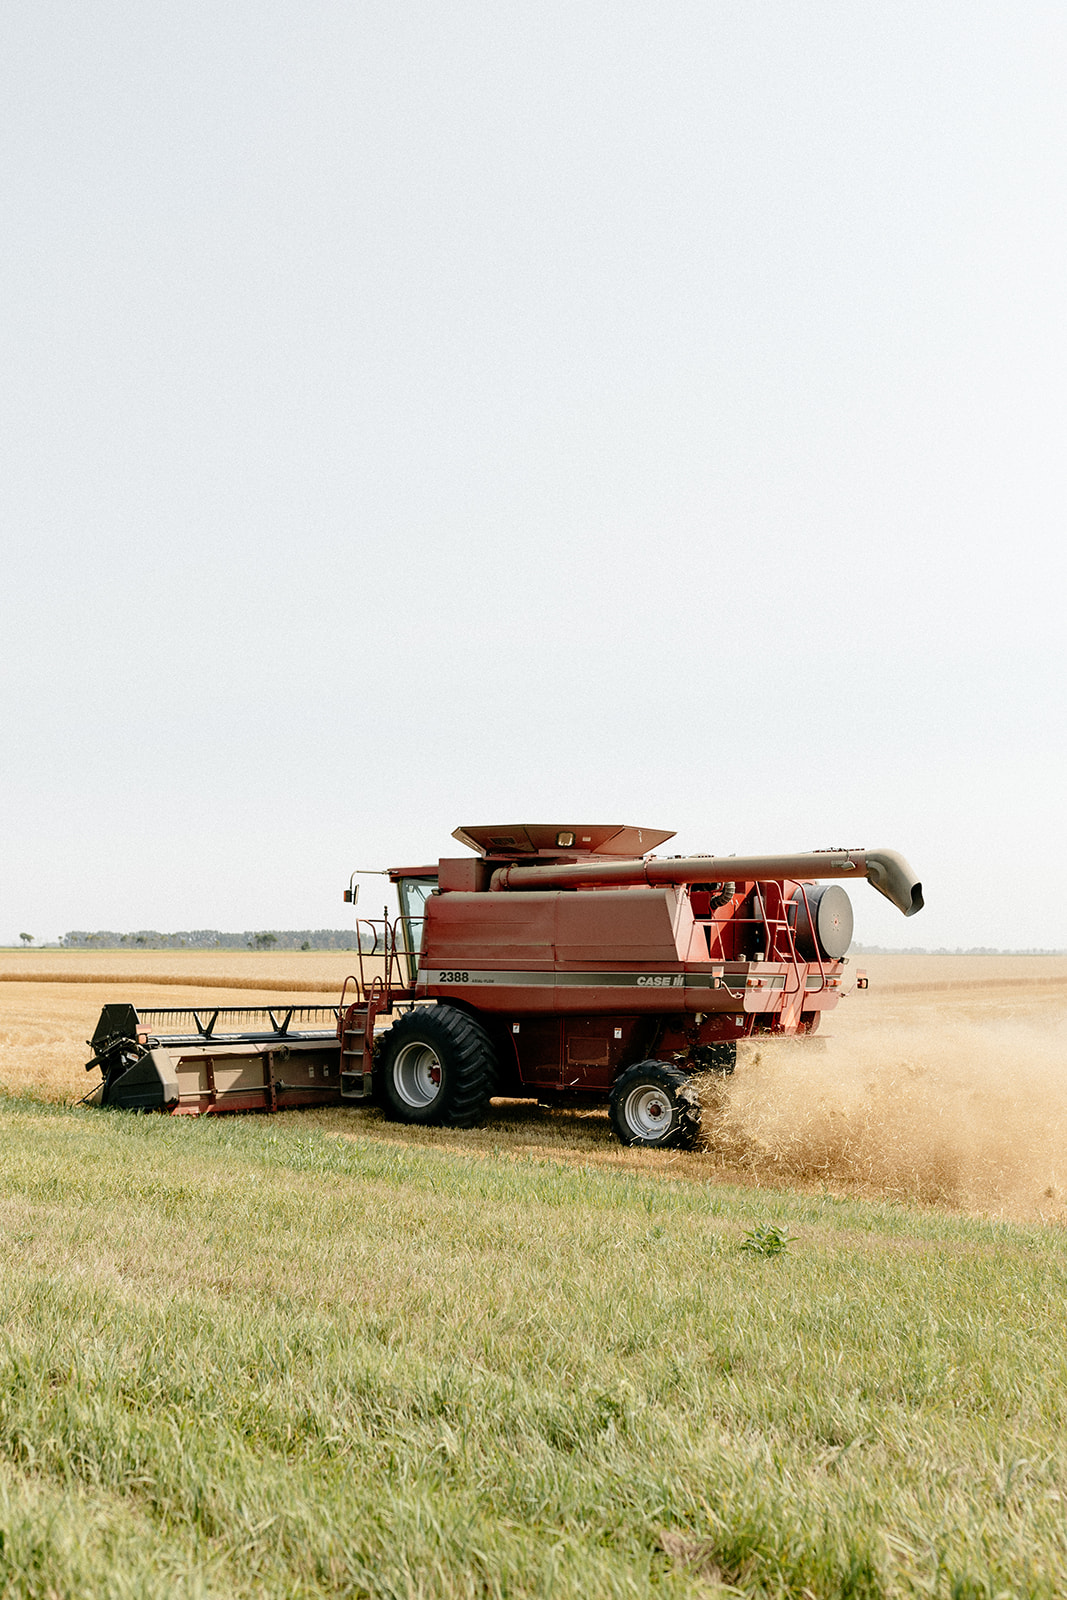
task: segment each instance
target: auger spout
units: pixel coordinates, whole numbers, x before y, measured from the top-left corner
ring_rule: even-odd
[[[493,872],[489,888],[496,892],[535,889],[684,884],[731,881],[765,881],[776,880],[815,881],[866,878],[907,917],[923,907],[922,887],[906,860],[897,851],[824,851],[772,856],[712,856],[586,861],[537,865],[511,863]]]

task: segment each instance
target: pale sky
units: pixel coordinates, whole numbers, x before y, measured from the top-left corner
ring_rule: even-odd
[[[457,824],[609,821],[678,830],[667,850],[737,852],[887,845],[907,855],[926,884],[927,911],[907,922],[865,885],[852,890],[859,941],[907,946],[1067,946],[1064,805],[1067,13],[1061,4],[773,3],[239,0],[159,5],[23,0],[0,18],[3,271],[0,942],[76,929],[345,927],[349,871],[453,855]]]

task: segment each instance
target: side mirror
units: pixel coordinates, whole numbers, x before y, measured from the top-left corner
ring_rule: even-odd
[[[355,875],[354,873],[349,886],[344,892],[343,897],[344,902],[356,905],[358,898],[358,886],[355,882]]]

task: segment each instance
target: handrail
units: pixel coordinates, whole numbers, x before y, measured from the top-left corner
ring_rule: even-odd
[[[693,920],[710,932],[726,926],[750,925],[763,928],[766,951],[765,959],[792,966],[795,983],[782,989],[783,996],[796,994],[802,990],[800,966],[817,965],[819,975],[819,987],[808,991],[806,981],[803,986],[803,993],[819,994],[828,988],[826,967],[816,937],[814,941],[815,953],[814,962],[802,961],[797,951],[795,919],[791,921],[788,915],[773,918],[769,915],[761,883],[753,884],[754,901],[760,907],[757,916],[731,916],[729,924],[724,924],[711,917],[698,917]],[[799,884],[798,888],[802,899],[809,927],[815,928],[805,884]],[[778,937],[784,930],[788,949],[783,954],[778,947]],[[722,987],[732,996],[742,996],[746,991],[732,989],[723,982]],[[750,959],[738,956],[737,960]]]
[[[400,991],[409,996],[414,989],[414,971],[417,967],[419,951],[409,947],[406,922],[424,924],[425,918],[405,918],[401,916],[391,919],[387,915],[382,918],[357,919],[357,955],[359,967],[359,987],[362,995],[366,1000],[375,981],[381,984],[382,1009],[391,1010],[394,991]],[[368,975],[364,962],[365,958],[382,960],[385,970],[383,975]],[[369,932],[371,944],[365,949],[361,931],[365,927]],[[409,975],[403,965],[408,962],[413,965]]]

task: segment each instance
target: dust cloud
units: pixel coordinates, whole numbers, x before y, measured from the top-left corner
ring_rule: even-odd
[[[735,1075],[720,1086],[705,1085],[707,1153],[724,1166],[746,1171],[758,1179],[820,1182],[867,1195],[921,1201],[1016,1219],[1067,1221],[1067,1015],[1053,1019],[1025,1018],[979,1021],[928,1016],[921,1021],[854,1025],[840,1038],[742,1046]]]

